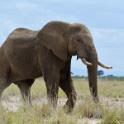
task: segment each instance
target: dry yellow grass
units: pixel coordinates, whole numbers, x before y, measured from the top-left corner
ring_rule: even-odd
[[[77,103],[73,112],[69,115],[66,114],[63,110],[63,106],[59,104],[57,111],[52,111],[50,107],[46,104],[39,102],[39,104],[33,104],[33,106],[32,107],[26,106],[21,105],[17,111],[15,112],[7,110],[9,109],[4,108],[0,108],[0,124],[83,124],[83,122],[87,124],[89,123],[88,121],[84,122],[84,118],[94,118],[100,120],[100,122],[98,123],[105,124],[123,124],[124,122],[124,85],[123,81],[98,80],[98,86],[100,99],[100,103],[99,104],[95,104],[92,100],[89,90],[88,85],[88,81],[83,79],[73,79],[74,85],[75,85],[78,96],[78,98]],[[42,98],[43,100],[46,99],[46,90],[44,82],[42,79],[37,79],[32,88],[32,93],[31,91],[32,96],[32,100],[38,99]],[[20,93],[18,89],[15,85],[12,85],[8,88],[7,88],[3,95],[3,100],[6,98],[13,96],[13,95],[19,97]],[[62,90],[60,90],[59,93],[59,99],[64,101],[65,103],[66,97]],[[121,98],[122,105],[119,103]]]

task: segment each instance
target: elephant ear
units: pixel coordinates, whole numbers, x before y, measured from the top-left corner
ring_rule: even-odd
[[[66,61],[68,58],[67,45],[67,41],[64,40],[64,37],[56,32],[57,33],[53,32],[47,32],[39,31],[38,35],[38,39],[41,45],[48,49],[49,50],[51,50],[55,56],[56,56],[60,59],[64,61]]]

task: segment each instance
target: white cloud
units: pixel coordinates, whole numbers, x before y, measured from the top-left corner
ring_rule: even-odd
[[[18,9],[20,11],[38,11],[39,9],[38,5],[33,3],[27,2],[19,2],[21,3],[16,3],[16,9]]]
[[[121,45],[124,45],[124,29],[109,29],[105,28],[107,29],[99,28],[92,28],[91,30],[93,35],[95,44],[100,48],[105,47],[124,47]]]

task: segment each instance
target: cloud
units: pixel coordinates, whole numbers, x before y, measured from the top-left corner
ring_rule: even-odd
[[[82,0],[44,0],[18,0],[20,1],[14,0],[9,0],[5,1],[1,1],[0,14],[0,45],[5,40],[8,35],[14,28],[21,27],[29,28],[37,30],[39,29],[50,20],[60,20],[70,22],[78,22],[86,24],[86,25],[91,31],[92,32],[96,48],[97,49],[100,60],[106,63],[114,66],[114,69],[111,71],[106,71],[106,73],[123,74],[124,67],[123,63],[124,59],[123,48],[124,50],[124,17],[122,16],[124,12],[124,1],[120,0],[116,1],[110,0],[106,2],[105,1],[97,0],[90,1]],[[72,61],[72,69],[76,72],[74,73],[86,74],[86,70],[85,66],[80,62],[82,61],[76,61],[74,58]]]
[[[97,48],[99,58],[103,63],[113,66],[113,69],[109,71],[107,70],[106,69],[106,73],[118,74],[123,75],[122,71],[124,68],[123,62],[124,60],[124,53],[123,55],[124,49],[124,29],[108,29],[94,28],[92,31],[96,47],[96,50]]]
[[[94,39],[94,40],[96,44],[99,48],[108,47],[114,48],[117,47],[115,48],[119,47],[123,47],[124,45],[124,39],[123,41],[124,37],[124,29],[117,29],[111,28],[113,29],[109,28],[110,29],[106,28],[102,29],[104,28],[92,28],[91,31],[93,35]]]
[[[16,9],[20,11],[27,11],[25,12],[30,11],[38,11],[39,9],[38,5],[33,3],[25,2],[21,2],[19,3],[20,2],[16,3]]]

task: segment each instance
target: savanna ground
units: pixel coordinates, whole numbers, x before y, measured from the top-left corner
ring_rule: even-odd
[[[19,89],[13,84],[8,88],[4,91],[2,99],[2,104],[0,108],[0,124],[124,124],[124,81],[110,80],[98,80],[98,86],[100,99],[100,103],[96,104],[92,101],[88,86],[88,84],[87,80],[83,79],[73,79],[74,85],[75,85],[78,96],[77,104],[76,105],[73,112],[70,114],[66,114],[63,109],[63,105],[64,105],[66,101],[66,97],[62,90],[59,90],[59,96],[58,107],[56,111],[51,110],[51,108],[47,104],[46,94],[46,90],[43,79],[37,79],[34,84],[31,91],[32,97],[32,103],[33,103],[32,107],[27,105],[24,105],[22,100],[21,97]]]

